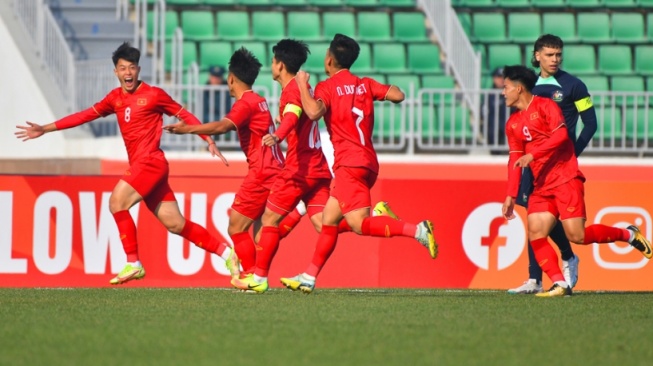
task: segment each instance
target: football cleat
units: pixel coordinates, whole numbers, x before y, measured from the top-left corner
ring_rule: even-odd
[[[373,212],[373,216],[387,216],[392,218],[396,220],[399,220],[398,216],[392,211],[387,202],[381,201],[374,206]]]
[[[577,283],[578,279],[578,269],[579,259],[577,255],[566,261],[562,260],[562,270],[565,281],[569,284],[571,288],[574,288]]]
[[[510,294],[532,294],[541,293],[543,290],[541,283],[534,279],[530,279],[525,281],[522,285],[516,288],[509,289],[507,292]]]
[[[631,225],[626,228],[634,233],[633,237],[629,244],[634,247],[641,252],[646,258],[651,259],[653,256],[653,250],[650,241],[644,237],[644,236],[640,231],[638,227],[634,225]]]
[[[265,293],[268,289],[268,281],[266,280],[260,283],[255,280],[253,275],[249,274],[243,278],[236,278],[232,279],[231,284],[238,289],[248,292],[253,291],[257,293]]]
[[[554,284],[548,291],[540,293],[535,294],[535,296],[540,297],[563,297],[572,296],[572,290],[570,286],[568,286],[564,288],[557,284]]]
[[[232,278],[238,278],[240,275],[240,262],[235,252],[234,248],[231,248],[231,249],[230,253],[228,257],[225,261],[226,268],[228,269]]]
[[[139,280],[145,277],[145,269],[141,266],[135,266],[131,263],[127,263],[117,276],[110,280],[110,284],[115,285],[122,284],[129,281],[134,280]]]
[[[291,278],[281,278],[280,281],[284,286],[291,290],[296,291],[298,290],[304,293],[309,294],[313,292],[315,285],[315,281],[311,281],[306,279],[302,274],[297,275]]]
[[[438,257],[438,245],[433,234],[434,228],[432,223],[429,219],[418,223],[418,234],[416,237],[417,241],[428,249],[431,257],[434,259]]]

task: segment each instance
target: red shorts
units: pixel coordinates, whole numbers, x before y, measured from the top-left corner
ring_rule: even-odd
[[[287,177],[282,174],[275,181],[270,191],[270,195],[268,199],[267,207],[271,210],[281,215],[285,215],[292,211],[301,199],[306,205],[309,212],[321,212],[326,204],[329,197],[331,179],[327,178],[318,179],[304,178],[300,178],[296,176],[291,176]]]
[[[341,210],[343,214],[362,208],[371,207],[371,201],[370,190],[375,185],[378,174],[366,168],[358,167],[348,167],[342,166],[337,168],[334,174],[334,184],[332,188],[331,195],[338,200]]]
[[[167,161],[157,158],[147,158],[132,164],[124,174],[121,179],[126,182],[136,190],[143,199],[150,211],[154,212],[160,203],[164,201],[176,201],[174,194],[168,182],[169,169]]]
[[[253,180],[250,180],[246,178],[235,196],[234,202],[231,207],[231,209],[252,220],[256,220],[263,214],[270,191],[259,183]]]
[[[536,189],[529,198],[528,205],[528,214],[543,212],[549,212],[561,220],[573,218],[586,218],[586,210],[584,200],[584,185],[581,179],[575,178],[561,185],[545,191],[540,191]]]

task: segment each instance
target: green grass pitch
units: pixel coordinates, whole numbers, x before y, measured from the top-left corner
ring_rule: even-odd
[[[650,365],[653,360],[653,293],[606,293],[580,292],[569,298],[540,299],[533,296],[509,295],[502,291],[447,290],[318,289],[311,296],[275,288],[262,295],[251,295],[224,289],[137,289],[126,286],[118,288],[88,289],[0,289],[0,365],[403,365]]]

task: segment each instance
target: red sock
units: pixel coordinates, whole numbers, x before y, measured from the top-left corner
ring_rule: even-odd
[[[307,274],[316,278],[319,273],[334,250],[338,239],[338,226],[323,225],[322,230],[319,236],[313,258],[311,263],[305,272]]]
[[[285,238],[300,221],[303,216],[295,209],[287,215],[282,220],[279,225],[279,233],[280,239]]]
[[[384,237],[390,237],[399,235],[402,236],[414,237],[416,230],[416,225],[397,220],[387,216],[377,216],[375,217],[368,217],[363,220],[361,227],[362,234],[367,236]]]
[[[616,241],[624,241],[628,242],[630,237],[630,233],[628,230],[604,225],[600,224],[594,224],[585,228],[584,243],[581,244],[602,243],[608,243]]]
[[[243,268],[243,273],[251,273],[254,268],[256,260],[256,248],[253,240],[249,233],[250,232],[241,232],[231,235],[230,236],[234,244],[234,248]]]
[[[338,233],[349,232],[353,231],[352,230],[352,229],[345,219],[343,218],[340,222],[338,226]]]
[[[199,247],[211,253],[214,253],[221,256],[227,247],[227,245],[216,240],[205,228],[191,221],[187,220],[179,236],[181,236],[190,241]]]
[[[127,262],[134,262],[139,260],[138,253],[138,249],[135,223],[128,210],[124,210],[112,214],[117,225],[121,241],[125,252],[127,256]]]
[[[261,277],[267,277],[271,263],[276,253],[279,246],[280,237],[279,234],[279,228],[271,226],[262,226],[260,239],[258,244],[262,249],[257,253],[255,274]]]
[[[545,272],[552,282],[565,281],[564,277],[560,269],[557,255],[555,251],[548,241],[547,237],[537,239],[530,242],[534,252],[537,262],[544,272]]]

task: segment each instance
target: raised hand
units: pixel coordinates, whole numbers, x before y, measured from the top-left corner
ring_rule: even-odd
[[[189,131],[189,126],[183,121],[179,121],[173,124],[163,126],[163,128],[166,132],[174,134],[187,134]]]
[[[19,131],[15,132],[15,136],[23,141],[26,141],[31,139],[35,139],[41,136],[45,133],[45,129],[40,125],[32,122],[26,121],[27,125],[28,126],[24,126],[18,125],[15,127],[19,129]]]
[[[306,85],[308,82],[310,78],[310,74],[309,74],[302,70],[298,71],[295,77],[296,81],[299,85]]]

